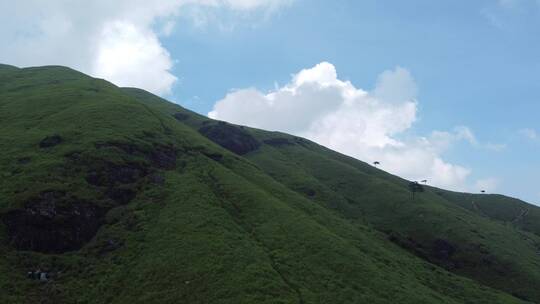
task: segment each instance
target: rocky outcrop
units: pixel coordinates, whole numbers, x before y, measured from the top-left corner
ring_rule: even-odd
[[[456,247],[448,241],[443,239],[437,239],[432,243],[431,252],[431,256],[438,260],[448,260],[453,256],[456,251]]]
[[[53,136],[48,136],[41,140],[39,144],[40,148],[49,148],[57,145],[62,143],[63,142],[63,138],[61,136],[57,135],[51,135]]]
[[[69,195],[61,191],[45,191],[26,202],[23,208],[10,211],[2,216],[2,220],[6,226],[9,239],[12,245],[19,250],[28,250],[46,253],[61,253],[76,250],[80,248],[93,237],[101,225],[104,212],[101,208],[93,204]]]
[[[176,167],[177,153],[174,147],[166,146],[160,146],[162,147],[157,147],[150,152],[147,157],[151,162],[153,166],[159,169],[170,170],[174,169]]]
[[[61,253],[78,250],[93,238],[103,223],[105,213],[111,208],[131,202],[137,195],[144,183],[151,183],[155,185],[162,185],[166,181],[159,171],[176,169],[177,157],[176,147],[164,145],[156,145],[140,146],[130,143],[99,143],[95,145],[97,149],[112,149],[110,155],[119,157],[109,157],[90,155],[75,151],[66,154],[67,167],[72,168],[76,172],[85,172],[85,180],[95,195],[92,202],[77,197],[65,191],[55,190],[44,191],[20,203],[22,207],[8,211],[0,216],[1,220],[5,225],[10,244],[17,249],[47,253]],[[53,136],[43,140],[41,146],[49,147],[62,142],[61,138]],[[21,165],[30,162],[30,158],[22,158],[18,161]]]
[[[207,125],[200,128],[199,132],[206,137],[224,148],[238,155],[243,155],[256,150],[260,147],[260,143],[247,131],[238,127],[222,122],[216,123],[218,124]]]
[[[101,163],[95,163],[93,168],[89,169],[85,180],[90,184],[96,186],[113,186],[117,184],[127,184],[134,183],[148,174],[148,169],[138,163],[127,163],[120,165],[107,162],[103,162]]]

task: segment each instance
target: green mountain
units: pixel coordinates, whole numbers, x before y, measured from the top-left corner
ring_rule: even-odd
[[[456,193],[429,187],[412,197],[407,181],[299,137],[213,121],[139,89],[121,88],[64,67],[53,66],[21,69],[0,64],[0,303],[525,303],[540,302],[540,249],[539,208],[507,197]]]

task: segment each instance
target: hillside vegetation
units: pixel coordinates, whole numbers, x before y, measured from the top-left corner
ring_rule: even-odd
[[[64,67],[18,68],[0,65],[0,184],[0,303],[517,303],[540,302],[540,238],[534,220],[539,208],[527,204],[527,214],[520,213],[523,204],[502,196],[475,196],[475,206],[469,203],[469,196],[428,187],[413,199],[404,180],[301,138],[210,120],[139,89],[121,88]],[[27,274],[38,270],[47,274],[46,282]]]

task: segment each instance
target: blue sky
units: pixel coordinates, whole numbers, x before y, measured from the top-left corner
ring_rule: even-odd
[[[126,2],[125,6],[107,7],[107,0],[85,11],[109,9],[112,13],[82,23],[84,10],[74,11],[61,4],[52,8],[45,18],[38,11],[21,17],[3,16],[9,26],[0,31],[3,41],[14,41],[11,47],[0,47],[0,61],[21,66],[48,64],[64,64],[110,80],[118,84],[144,87],[201,114],[215,111],[215,118],[249,124],[249,117],[242,116],[237,109],[243,105],[256,114],[263,111],[249,103],[252,98],[267,107],[270,99],[292,88],[304,92],[293,98],[288,95],[279,100],[284,103],[296,103],[297,115],[306,119],[306,126],[282,129],[312,139],[369,162],[379,153],[385,153],[389,171],[411,178],[429,177],[438,185],[461,190],[478,191],[482,188],[522,198],[540,204],[540,121],[540,2],[535,0],[434,1],[329,0],[226,0],[210,5],[185,5],[177,0],[170,0],[151,8],[144,8],[144,1]],[[352,148],[343,146],[344,139],[334,140],[335,132],[319,126],[335,120],[340,121],[339,130],[357,136],[359,143],[377,143],[367,148],[359,144]],[[416,155],[428,163],[441,160],[443,164],[428,171],[399,167],[399,162],[411,162],[409,157],[399,158],[399,154]],[[318,88],[309,87],[293,75],[333,75],[334,71],[338,74],[331,80],[330,89],[317,77],[314,81]],[[359,113],[358,121],[374,128],[373,132],[357,129],[354,117],[344,117],[344,105],[350,102],[359,102],[352,112]],[[51,56],[22,53],[15,48],[41,42],[42,49],[50,49]],[[401,99],[395,103],[375,95],[379,86],[390,92],[393,87]],[[344,92],[368,93],[356,101],[325,99],[320,96],[342,96]],[[82,48],[78,56],[69,55],[77,49],[64,49],[54,40],[63,41],[73,39]],[[35,32],[22,27],[24,18],[31,18],[42,31]],[[94,50],[84,49],[90,42],[76,39],[95,36],[99,46]],[[113,63],[118,70],[112,71],[97,67],[96,62]],[[141,72],[165,81],[157,84],[141,78]],[[361,104],[368,104],[373,98],[377,100],[373,109],[364,111]],[[369,118],[389,111],[393,112],[382,121]],[[406,106],[414,107],[405,119],[399,115]],[[251,125],[276,129],[281,127],[261,122]],[[118,64],[120,57],[131,58],[124,64]],[[395,117],[404,125],[392,126]],[[386,70],[389,81],[380,80]],[[438,178],[448,172],[452,178]],[[322,106],[316,117],[312,112]],[[135,10],[140,5],[144,15]],[[132,45],[155,46],[136,48]],[[155,74],[148,66],[157,67]],[[344,89],[348,80],[352,86]],[[18,37],[25,32],[25,40]],[[315,98],[320,103],[310,104]],[[146,54],[137,54],[141,48]]]
[[[465,142],[456,144],[444,154],[446,160],[472,167],[471,177],[491,176],[500,180],[496,190],[540,203],[538,184],[540,180],[540,142],[523,136],[521,129],[539,129],[540,95],[540,10],[534,1],[523,1],[505,5],[496,1],[310,1],[296,1],[292,6],[281,10],[267,20],[256,24],[236,24],[234,30],[224,31],[211,24],[203,28],[192,27],[187,20],[162,42],[178,61],[174,71],[183,78],[174,88],[173,99],[193,110],[205,115],[230,88],[255,87],[263,91],[272,89],[274,83],[283,84],[289,81],[290,75],[322,61],[328,61],[335,65],[341,78],[368,89],[375,86],[376,76],[383,71],[398,66],[408,69],[414,77],[418,87],[419,119],[409,131],[424,135],[433,130],[448,130],[457,125],[468,126],[479,140],[507,146],[499,152],[476,148]]]

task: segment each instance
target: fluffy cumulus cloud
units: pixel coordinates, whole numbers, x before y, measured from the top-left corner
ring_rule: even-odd
[[[83,1],[59,0],[45,2],[38,0],[22,0],[20,1],[0,1],[0,19],[2,23],[0,30],[0,62],[21,66],[56,64],[66,65],[98,77],[102,77],[120,86],[135,86],[144,88],[158,94],[168,94],[177,78],[171,71],[174,61],[160,42],[159,37],[170,34],[174,27],[174,20],[185,6],[195,6],[208,9],[224,9],[233,12],[243,12],[257,10],[273,10],[281,6],[289,4],[291,0],[159,0],[155,1],[133,0],[105,0]]]
[[[143,28],[138,28],[133,24],[117,21],[105,26],[100,36],[100,44],[96,51],[94,61],[92,67],[92,73],[104,78],[112,81],[121,86],[131,86],[144,88],[152,92],[163,93],[167,93],[177,78],[169,72],[172,67],[172,64],[169,53],[161,46],[158,39],[154,33]]]
[[[442,156],[456,141],[466,141],[476,146],[478,142],[471,130],[461,125],[450,131],[434,131],[426,136],[412,136],[410,129],[417,120],[418,105],[416,99],[417,87],[413,78],[407,70],[400,67],[384,72],[379,76],[376,87],[370,91],[357,88],[349,81],[340,80],[333,65],[324,61],[311,68],[303,70],[296,74],[288,84],[269,92],[264,93],[252,88],[233,91],[216,103],[209,116],[213,118],[256,127],[287,132],[308,138],[321,144],[346,154],[368,162],[380,161],[382,169],[412,180],[428,179],[431,184],[458,190],[468,189],[466,180],[470,173],[468,168],[445,161]]]

